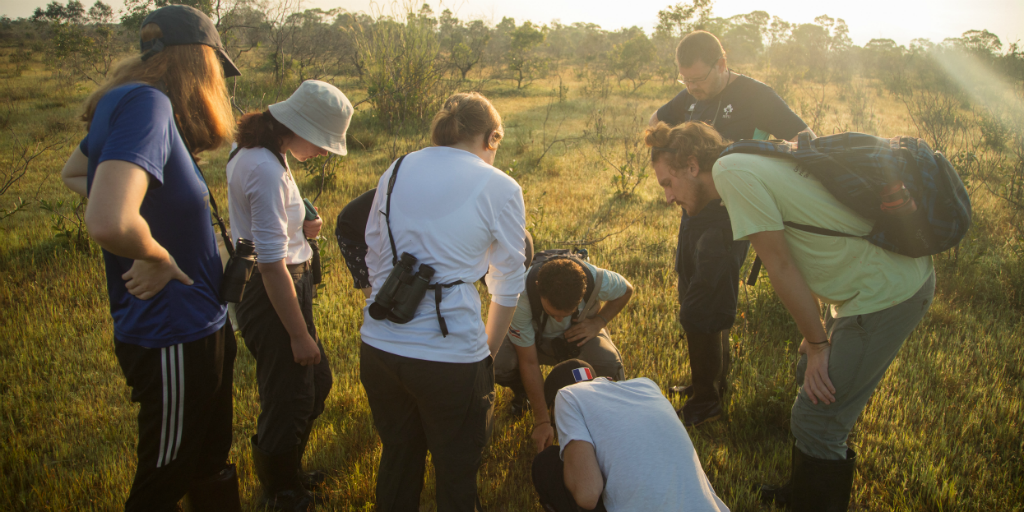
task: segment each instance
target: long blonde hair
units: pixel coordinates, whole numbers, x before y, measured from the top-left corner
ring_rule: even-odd
[[[139,56],[128,57],[116,64],[107,81],[92,93],[85,102],[81,119],[89,124],[94,116],[97,105],[103,96],[111,90],[127,83],[140,82],[152,85],[164,91],[170,99],[181,134],[191,150],[195,153],[217,148],[233,139],[235,125],[221,63],[213,48],[200,44],[169,46],[145,61]],[[151,23],[141,28],[141,40],[146,41],[164,36],[156,24]]]

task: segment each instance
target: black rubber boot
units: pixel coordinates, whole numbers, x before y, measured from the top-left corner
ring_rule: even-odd
[[[722,416],[721,395],[722,367],[723,360],[722,337],[721,332],[709,333],[697,333],[687,331],[686,335],[692,376],[692,395],[684,405],[681,411],[682,420],[685,426],[696,426],[709,421],[717,420]]]
[[[793,477],[790,486],[789,508],[795,512],[844,512],[848,510],[857,456],[853,450],[847,449],[846,460],[830,460],[814,458],[802,453],[794,447],[794,459],[801,461],[795,465]]]
[[[301,460],[302,462],[312,429],[312,420],[300,439],[298,472],[300,481],[305,490],[312,491],[319,487],[326,479],[327,475],[323,472],[318,470],[308,471],[303,470]]]
[[[186,512],[241,512],[241,508],[238,491],[238,484],[237,475],[234,464],[229,464],[225,469],[210,477],[193,483],[189,488],[184,501]]]
[[[299,475],[299,460],[300,454],[297,447],[286,452],[277,454],[268,454],[259,448],[255,434],[251,439],[252,452],[254,465],[257,476],[263,486],[264,494],[261,505],[275,511],[300,512],[307,512],[314,510],[314,498],[302,485]]]
[[[856,453],[852,450],[847,448],[847,458],[843,460],[830,460],[813,458],[800,451],[794,444],[792,451],[792,464],[790,481],[782,486],[762,486],[757,490],[762,503],[769,504],[774,502],[775,506],[796,512],[847,512],[849,503],[856,460]]]
[[[730,334],[730,330],[721,330],[722,356],[722,368],[719,379],[719,389],[720,399],[724,399],[725,395],[729,389],[728,382],[728,375],[731,368],[731,352],[732,348]],[[669,387],[669,395],[680,395],[684,398],[689,398],[693,396],[694,392],[694,388],[693,384],[686,384]]]

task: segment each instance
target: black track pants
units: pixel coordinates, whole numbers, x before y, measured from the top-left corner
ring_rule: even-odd
[[[195,341],[156,349],[115,341],[115,353],[128,385],[132,388],[131,400],[140,404],[138,419],[138,465],[125,510],[153,512],[174,511],[192,482],[213,475],[225,467],[232,439],[232,370],[237,348],[233,332],[226,326],[214,334]]]

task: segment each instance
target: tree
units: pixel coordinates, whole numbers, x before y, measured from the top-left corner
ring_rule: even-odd
[[[651,79],[655,65],[656,49],[654,45],[644,32],[634,27],[637,33],[630,39],[614,46],[610,56],[611,68],[618,78],[620,83],[624,80],[630,80],[633,93]]]
[[[991,59],[999,55],[1002,49],[1002,43],[997,35],[987,30],[967,30],[959,40],[959,45],[968,51],[984,58]]]
[[[125,11],[121,18],[121,24],[127,29],[132,31],[139,30],[142,22],[149,13],[158,8],[173,4],[181,4],[196,8],[208,16],[212,16],[214,12],[214,7],[211,0],[125,0]]]
[[[656,33],[678,41],[685,35],[694,30],[703,29],[706,22],[710,19],[714,0],[694,0],[689,4],[680,3],[657,12],[658,23],[656,27]]]
[[[547,62],[533,51],[539,45],[544,41],[544,34],[533,25],[531,21],[526,21],[510,33],[510,50],[506,57],[507,68],[512,77],[516,81],[517,89],[522,89],[525,81],[527,85],[537,78],[545,71]]]
[[[326,11],[317,8],[291,14],[286,22],[296,28],[288,40],[285,52],[289,59],[294,62],[300,81],[322,78],[329,73],[331,65],[337,63],[336,54],[342,43],[339,30],[328,23],[341,9]]]
[[[113,23],[114,19],[113,9],[108,5],[99,0],[97,0],[95,4],[89,9],[88,13],[90,22],[96,24],[108,24]]]
[[[465,80],[470,70],[482,61],[486,48],[491,36],[490,31],[482,20],[475,20],[467,25],[456,18],[450,10],[444,9],[438,25],[438,35],[442,51],[447,54],[451,67],[459,71],[463,80]]]

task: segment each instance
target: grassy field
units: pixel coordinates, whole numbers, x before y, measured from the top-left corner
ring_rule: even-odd
[[[26,206],[0,223],[0,510],[117,510],[125,500],[135,467],[135,408],[115,359],[101,257],[97,245],[76,242],[75,197],[61,185],[58,171],[85,129],[74,117],[89,87],[59,88],[38,65],[0,84],[0,166],[17,166],[23,146],[32,152],[56,145],[32,161],[26,176],[1,198],[5,209],[20,196]],[[958,250],[935,257],[938,285],[935,306],[907,342],[850,436],[859,459],[852,500],[853,510],[1024,510],[1024,353],[1022,240],[1010,230],[1011,213],[976,180],[968,180],[977,222]],[[633,95],[613,89],[607,98],[588,96],[588,85],[563,72],[568,93],[559,98],[557,79],[536,83],[523,92],[498,81],[466,83],[492,98],[508,127],[495,163],[523,185],[529,226],[539,249],[587,244],[594,264],[620,272],[637,287],[633,300],[609,327],[624,359],[627,377],[648,376],[665,389],[689,378],[688,361],[677,322],[673,258],[679,209],[668,206],[654,178],[642,179],[631,195],[618,193],[629,181],[614,181],[620,170],[645,173],[646,153],[629,151],[651,112],[678,91],[652,82]],[[741,290],[726,420],[689,431],[716,493],[735,511],[760,510],[751,484],[783,481],[789,469],[789,411],[797,389],[793,377],[799,333],[763,276],[756,287]],[[318,328],[334,372],[335,385],[311,441],[307,465],[329,471],[326,510],[372,510],[375,470],[381,449],[357,374],[362,299],[353,287],[332,237],[321,242],[326,272],[316,311]],[[332,234],[336,213],[351,199],[372,186],[394,157],[427,144],[426,132],[412,125],[397,137],[378,131],[366,102],[353,120],[349,156],[333,161],[319,205],[326,222],[323,233]],[[479,475],[480,496],[487,511],[540,510],[529,479],[531,416],[515,420],[507,414],[508,391],[499,389],[494,434]],[[852,86],[828,90],[828,110],[798,85],[790,100],[799,114],[817,119],[812,127],[821,135],[853,128],[885,135],[918,135],[905,110],[873,82],[855,81]],[[239,466],[243,506],[254,510],[258,490],[247,441],[258,415],[254,359],[241,345],[235,365],[234,442],[230,460]],[[281,100],[292,90],[239,81],[239,93],[251,108]],[[206,175],[221,205],[227,205],[224,172],[226,149],[206,156]],[[296,176],[305,196],[316,194],[318,175],[297,165]],[[366,97],[353,80],[340,77],[334,82],[356,102]],[[421,510],[433,510],[433,477],[429,467]]]

